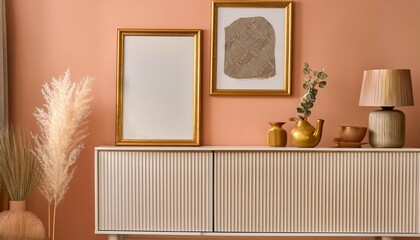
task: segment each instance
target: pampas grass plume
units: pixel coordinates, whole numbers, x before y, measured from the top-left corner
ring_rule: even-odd
[[[54,239],[55,217],[56,207],[62,200],[69,187],[69,184],[73,177],[75,168],[74,165],[80,153],[84,146],[82,142],[87,137],[87,118],[90,113],[90,103],[92,99],[90,96],[92,80],[89,76],[83,79],[78,83],[75,83],[70,80],[70,71],[68,68],[64,75],[57,79],[53,78],[50,84],[43,84],[42,93],[46,102],[42,108],[36,108],[34,115],[37,121],[40,131],[39,135],[34,135],[33,138],[35,142],[35,154],[40,163],[43,176],[39,185],[40,191],[49,203],[49,225],[48,235]],[[51,225],[51,216],[52,218],[52,228]]]

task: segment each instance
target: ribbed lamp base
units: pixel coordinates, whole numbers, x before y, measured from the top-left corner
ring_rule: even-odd
[[[372,111],[369,115],[369,143],[372,147],[377,148],[399,148],[403,146],[405,142],[405,116],[403,112],[398,110],[378,110]]]

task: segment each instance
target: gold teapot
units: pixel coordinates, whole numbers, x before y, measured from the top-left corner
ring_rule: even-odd
[[[296,122],[296,126],[291,130],[290,135],[290,141],[293,146],[298,147],[306,148],[310,148],[314,147],[318,145],[320,141],[322,136],[322,132],[324,121],[323,119],[319,119],[318,118],[316,127],[314,127],[306,120],[302,120],[295,118],[291,118],[288,120]]]

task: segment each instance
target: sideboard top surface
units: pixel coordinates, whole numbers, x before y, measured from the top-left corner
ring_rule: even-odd
[[[144,146],[146,147],[138,146],[98,146],[94,148],[97,151],[204,151],[202,152],[209,151],[256,151],[279,152],[416,152],[420,152],[420,148],[368,148],[370,147],[362,148],[323,148],[319,147],[315,148],[306,148],[284,147],[251,146],[210,146],[188,147],[156,147]]]

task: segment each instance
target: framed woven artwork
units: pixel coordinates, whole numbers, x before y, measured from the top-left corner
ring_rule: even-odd
[[[200,144],[200,95],[201,39],[201,30],[188,29],[118,29],[117,106],[116,129],[116,145],[137,145],[196,146]]]
[[[260,0],[212,0],[211,63],[210,95],[290,95],[291,61],[292,21],[292,1],[272,0],[268,1]]]

